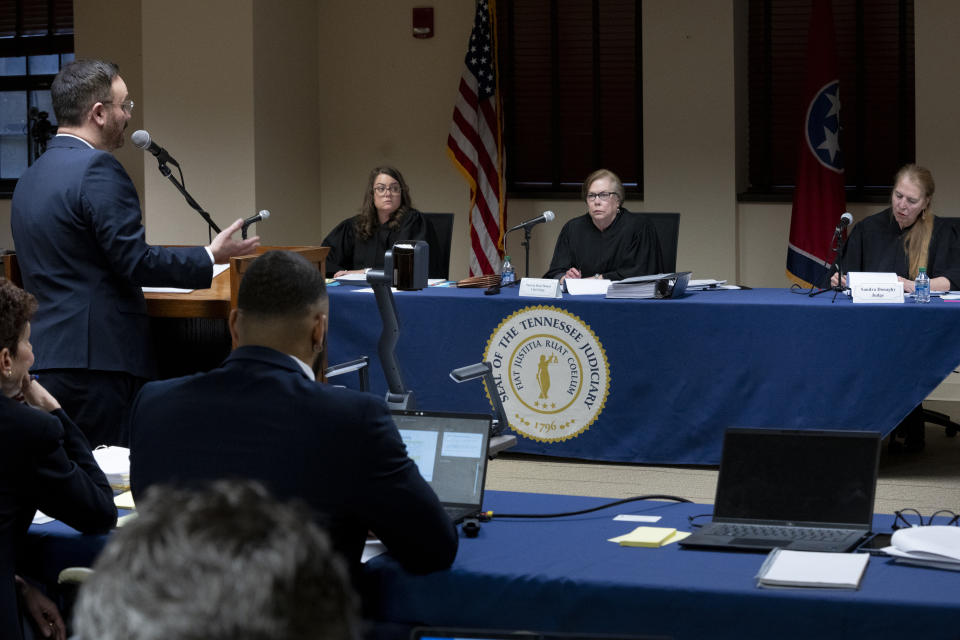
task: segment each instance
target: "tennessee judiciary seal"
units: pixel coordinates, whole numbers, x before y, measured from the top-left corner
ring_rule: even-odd
[[[595,421],[603,409],[609,389],[609,368],[604,349],[592,329],[577,316],[559,308],[547,306],[534,306],[521,309],[504,319],[491,335],[483,359],[492,363],[495,389],[487,389],[487,394],[497,392],[503,404],[511,427],[520,434],[537,441],[556,442],[578,436]]]

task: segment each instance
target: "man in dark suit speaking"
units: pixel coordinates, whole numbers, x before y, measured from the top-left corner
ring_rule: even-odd
[[[51,98],[60,129],[44,154],[20,177],[12,199],[12,230],[25,289],[36,297],[40,306],[32,324],[36,359],[35,367],[43,383],[86,434],[91,444],[126,444],[127,411],[142,381],[156,375],[142,286],[205,288],[211,286],[213,263],[226,263],[231,256],[250,253],[259,243],[257,238],[239,242],[231,238],[243,222],[239,220],[219,234],[208,247],[162,248],[146,244],[138,196],[129,176],[111,152],[120,146],[134,105],[115,64],[94,60],[80,60],[63,67],[51,85]]]
[[[131,414],[131,485],[136,500],[150,485],[168,483],[192,485],[229,476],[260,480],[278,499],[301,498],[313,507],[336,547],[356,569],[368,530],[374,532],[405,568],[419,573],[448,567],[454,559],[458,544],[456,530],[434,493],[410,459],[384,402],[373,395],[317,383],[311,365],[323,345],[328,321],[328,304],[323,274],[298,253],[272,250],[254,261],[239,284],[238,307],[229,318],[230,331],[239,346],[220,367],[208,373],[146,384],[138,396]]]

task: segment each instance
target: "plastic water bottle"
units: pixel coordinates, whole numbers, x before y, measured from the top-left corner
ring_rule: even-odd
[[[515,270],[510,260],[510,256],[505,256],[501,272],[501,286],[508,286],[514,283],[516,279]]]
[[[920,267],[915,283],[915,301],[919,303],[930,303],[930,280],[926,273],[925,267]]]

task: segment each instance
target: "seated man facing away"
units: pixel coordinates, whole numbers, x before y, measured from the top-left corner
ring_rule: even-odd
[[[95,572],[81,587],[74,616],[75,632],[79,640],[254,640],[263,638],[353,640],[358,637],[357,603],[343,560],[331,550],[329,539],[310,518],[307,509],[275,501],[257,483],[221,481],[200,492],[160,487],[152,489],[140,506],[142,513],[113,536],[94,566]]]
[[[328,324],[328,303],[323,274],[298,253],[271,250],[254,261],[240,283],[237,309],[232,312],[228,324],[239,346],[220,367],[208,373],[149,383],[142,389],[133,406],[131,424],[131,485],[137,501],[149,486],[162,483],[193,485],[199,482],[234,477],[258,480],[278,499],[301,498],[317,512],[320,524],[328,529],[335,547],[357,569],[368,530],[376,534],[395,558],[410,571],[425,572],[446,568],[453,562],[458,546],[457,532],[438,499],[410,459],[384,402],[373,395],[317,383],[309,364],[318,356]]]

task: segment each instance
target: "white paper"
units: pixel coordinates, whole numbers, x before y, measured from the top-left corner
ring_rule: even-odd
[[[858,588],[859,584],[870,558],[869,554],[857,553],[837,553],[783,550],[775,548],[767,557],[757,576],[759,586],[821,587],[832,588]]]
[[[660,516],[625,514],[619,514],[613,518],[616,521],[640,522],[653,523],[660,521],[662,517]]]
[[[564,281],[568,293],[572,295],[605,295],[611,283],[609,279],[581,278],[569,278]]]
[[[55,519],[51,517],[38,510],[35,514],[32,521],[32,525],[39,525],[48,523],[53,521]]]
[[[142,291],[145,293],[189,293],[195,290],[169,287],[142,287]],[[229,269],[229,264],[213,264],[213,279],[225,271]]]

